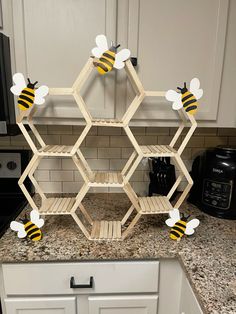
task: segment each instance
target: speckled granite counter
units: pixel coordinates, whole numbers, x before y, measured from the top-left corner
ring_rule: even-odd
[[[74,221],[70,216],[47,216],[43,228],[44,238],[39,242],[34,243],[29,240],[19,240],[13,231],[8,230],[0,241],[0,262],[58,261],[65,260],[72,261],[86,259],[127,259],[150,258],[171,258],[176,257],[180,260],[193,288],[196,293],[205,313],[224,314],[236,314],[236,290],[235,286],[236,276],[236,221],[232,221],[217,219],[204,214],[194,207],[186,203],[182,207],[187,212],[198,218],[201,222],[194,235],[190,237],[184,237],[178,244],[169,238],[169,229],[165,224],[166,215],[154,216],[146,216],[140,219],[130,236],[124,242],[93,242],[86,239]],[[121,219],[127,210],[129,203],[128,199],[122,194],[98,194],[87,196],[84,200],[84,204],[94,218],[110,220]]]

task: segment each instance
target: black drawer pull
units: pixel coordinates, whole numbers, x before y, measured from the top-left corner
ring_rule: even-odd
[[[71,277],[70,280],[70,288],[92,288],[93,286],[93,278],[91,275],[89,284],[75,284],[75,280],[74,277]]]

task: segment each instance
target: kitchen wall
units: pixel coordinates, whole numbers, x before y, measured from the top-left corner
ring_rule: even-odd
[[[100,171],[112,170],[116,171],[121,170],[133,150],[131,145],[123,130],[118,128],[93,127],[83,143],[81,149],[88,162],[92,169]],[[55,193],[59,192],[68,193],[76,193],[81,186],[83,181],[74,164],[70,158],[45,158],[41,162],[35,176],[46,193]],[[198,128],[183,153],[183,160],[190,171],[193,158],[206,148],[218,145],[236,145],[236,129],[224,128]],[[49,126],[41,125],[37,127],[46,143],[49,144],[58,144],[73,145],[81,132],[82,126]],[[164,144],[169,144],[171,138],[175,131],[175,128],[139,127],[133,127],[132,130],[139,144],[143,145]],[[149,180],[148,171],[148,164],[143,162],[138,167],[131,179],[131,183],[136,192],[143,196],[147,193]],[[0,149],[9,148],[29,148],[23,136],[21,135],[14,137],[0,137]],[[122,190],[113,188],[96,188],[89,191],[92,192],[122,192]],[[185,182],[181,182],[180,190],[184,187]]]

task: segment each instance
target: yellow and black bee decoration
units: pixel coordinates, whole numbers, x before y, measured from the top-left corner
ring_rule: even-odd
[[[33,106],[33,104],[42,105],[45,101],[44,97],[48,94],[49,90],[47,86],[43,85],[36,89],[35,85],[39,82],[37,80],[35,83],[31,83],[29,78],[28,77],[28,82],[27,86],[24,77],[22,73],[17,73],[13,75],[13,82],[16,84],[12,86],[10,90],[14,95],[19,96],[18,99],[18,105],[19,109],[23,111],[27,110]]]
[[[192,235],[194,232],[194,228],[195,228],[199,225],[200,221],[197,219],[193,219],[188,222],[187,221],[190,216],[184,216],[180,217],[180,214],[178,209],[174,209],[169,212],[170,219],[169,217],[166,221],[165,221],[168,226],[171,227],[170,236],[171,239],[179,241],[183,236],[184,234],[188,235]]]
[[[39,214],[37,210],[32,210],[30,214],[30,220],[25,218],[26,219],[21,219],[22,223],[16,221],[12,221],[10,225],[10,228],[15,231],[17,231],[17,234],[19,238],[24,238],[27,236],[30,240],[34,241],[38,241],[42,239],[42,232],[40,229],[44,224],[44,220],[41,218],[39,218]]]
[[[200,83],[199,79],[195,78],[191,80],[190,84],[190,88],[189,91],[186,85],[186,81],[183,88],[177,87],[177,89],[181,92],[179,93],[173,90],[169,90],[167,91],[165,96],[167,100],[173,102],[172,107],[174,110],[178,110],[184,107],[185,111],[190,114],[192,115],[196,114],[198,107],[198,100],[202,97],[203,93],[203,90],[198,87],[200,87]]]
[[[98,35],[95,40],[97,45],[97,47],[93,48],[92,51],[93,56],[99,60],[94,61],[94,65],[96,66],[97,70],[100,75],[103,75],[109,72],[113,69],[113,67],[117,69],[122,69],[124,66],[124,61],[126,61],[130,56],[130,50],[126,49],[122,49],[121,51],[117,53],[117,49],[121,46],[119,45],[115,46],[112,42],[110,48],[108,48],[108,46],[107,39],[105,35]]]

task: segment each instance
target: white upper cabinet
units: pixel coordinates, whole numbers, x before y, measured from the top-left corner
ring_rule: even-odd
[[[186,80],[188,86],[192,78],[196,77],[200,79],[201,85],[204,91],[196,118],[199,120],[216,120],[217,116],[224,53],[228,8],[228,0],[181,0],[177,1],[169,0],[129,0],[128,31],[128,45],[132,52],[138,59],[138,73],[140,78],[143,83],[145,90],[161,90],[176,89],[177,86],[182,86]],[[166,108],[171,104],[163,98],[149,99],[145,100],[141,108],[134,117],[134,119],[176,119],[176,115]]]
[[[95,45],[95,38],[97,34],[105,33],[111,38],[115,38],[116,30],[116,0],[103,0],[99,1],[87,0],[73,1],[75,0],[49,0],[45,1],[31,0],[15,0],[13,3],[13,16],[15,47],[16,70],[24,73],[27,78],[29,74],[32,80],[36,80],[51,87],[71,87],[83,67],[91,54],[91,50]],[[95,117],[107,117],[114,116],[114,90],[115,86],[114,73],[108,78],[103,78],[94,71],[84,87],[83,96],[90,110]],[[58,117],[77,118],[80,114],[73,99],[68,97],[52,97],[47,97],[47,103],[39,113],[44,116]]]
[[[22,72],[33,80],[38,80],[40,84],[46,84],[50,87],[71,87],[77,76],[91,54],[91,50],[95,45],[95,36],[104,33],[110,39],[121,45],[121,49],[127,47],[131,50],[132,56],[138,58],[137,72],[146,90],[162,90],[175,89],[186,81],[188,86],[193,77],[199,77],[204,94],[199,103],[199,108],[196,118],[202,126],[221,126],[236,127],[235,107],[236,103],[233,93],[236,87],[236,77],[235,73],[236,63],[236,39],[235,35],[236,19],[236,1],[232,0],[129,0],[102,0],[98,1],[88,0],[49,0],[45,1],[31,0],[2,0],[5,19],[3,31],[12,38],[13,62],[14,71]],[[133,97],[133,93],[129,84],[125,78],[124,70],[111,72],[105,77],[100,77],[95,69],[83,89],[83,96],[93,117],[98,118],[121,118]],[[169,126],[174,124],[177,117],[164,97],[146,98],[132,120],[132,125],[156,125],[157,121],[160,125]],[[78,119],[81,115],[73,99],[66,96],[50,96],[38,114],[43,117],[61,118],[61,123],[78,123]]]

